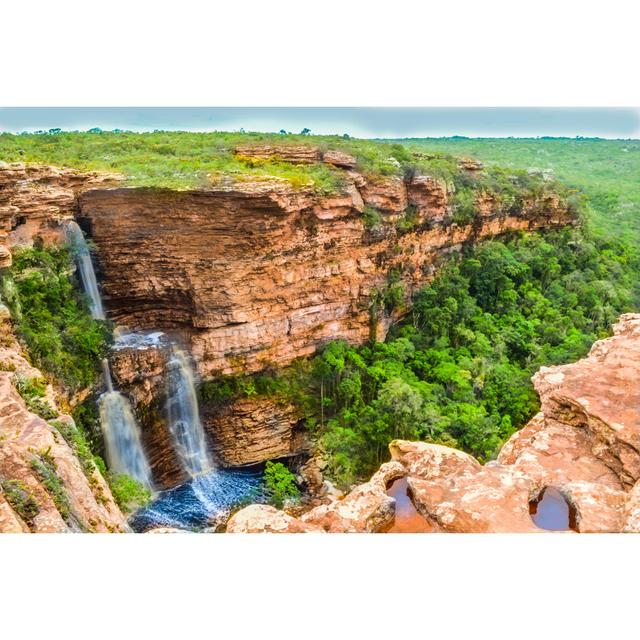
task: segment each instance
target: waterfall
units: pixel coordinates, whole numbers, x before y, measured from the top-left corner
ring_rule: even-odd
[[[170,430],[173,436],[176,451],[184,469],[193,477],[211,470],[213,466],[207,450],[205,435],[200,419],[193,372],[187,355],[178,347],[174,346],[171,353],[171,357],[167,365],[167,417]]]
[[[178,457],[185,470],[192,478],[212,470],[213,466],[207,450],[204,432],[200,419],[193,372],[188,358],[182,350],[173,345],[166,371],[167,404],[166,409],[168,422]],[[128,399],[113,388],[108,361],[104,359],[103,366],[106,391],[99,399],[101,426],[103,430],[109,466],[115,472],[124,473],[137,479],[148,487],[152,486],[151,472],[141,444],[141,434]],[[65,234],[74,256],[84,290],[89,299],[92,318],[102,320],[106,318],[88,245],[81,229],[74,220],[65,222]],[[158,345],[163,333],[139,334],[125,332],[116,336],[116,347],[146,348]]]
[[[65,232],[67,240],[72,250],[81,278],[84,291],[89,298],[91,315],[94,319],[105,320],[105,315],[100,295],[88,245],[81,229],[75,221],[71,220],[65,223]]]
[[[108,462],[110,470],[128,475],[139,481],[147,487],[152,489],[152,479],[151,472],[142,447],[140,429],[133,414],[129,401],[120,393],[114,390],[109,369],[108,361],[104,359],[102,363],[107,391],[100,396],[99,402],[101,427],[103,431]]]

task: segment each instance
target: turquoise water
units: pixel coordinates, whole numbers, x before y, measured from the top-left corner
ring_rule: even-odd
[[[160,493],[152,503],[135,513],[129,520],[130,527],[137,532],[143,532],[156,527],[170,527],[188,530],[200,530],[214,523],[232,509],[242,504],[264,501],[262,472],[255,470],[232,469],[234,470],[217,470],[194,479],[176,488]]]

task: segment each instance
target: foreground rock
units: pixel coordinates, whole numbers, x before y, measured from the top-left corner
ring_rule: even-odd
[[[387,487],[394,480],[406,474],[405,468],[395,462],[390,462],[381,466],[377,473],[368,482],[358,486],[342,499],[334,501],[327,505],[321,505],[296,518],[267,505],[251,505],[241,510],[231,517],[227,525],[227,533],[293,533],[322,532],[339,533],[362,532],[372,533],[385,530],[393,524],[395,500],[386,494]]]
[[[125,519],[116,504],[106,482],[91,459],[81,460],[65,438],[75,427],[70,416],[60,414],[58,418],[48,422],[28,409],[14,386],[17,377],[42,378],[41,372],[29,365],[22,355],[19,345],[6,329],[7,317],[2,318],[3,341],[0,350],[0,532],[60,532],[75,531],[98,532],[118,532],[127,530]],[[46,401],[52,409],[56,409],[53,391],[49,386]]]
[[[483,466],[470,455],[444,446],[419,442],[393,441],[390,446],[392,461],[382,466],[369,482],[357,487],[343,499],[315,509],[296,519],[271,508],[253,506],[236,514],[229,523],[230,531],[383,531],[393,515],[393,506],[384,501],[384,488],[393,477],[406,476],[415,506],[422,515],[444,532],[541,532],[530,516],[530,503],[538,498],[546,487],[557,488],[574,512],[577,532],[640,532],[640,330],[640,314],[624,314],[614,328],[614,337],[596,342],[586,358],[570,365],[542,368],[534,377],[534,384],[541,398],[541,412],[505,444],[496,460]],[[345,523],[341,516],[344,512],[361,514]],[[363,514],[375,512],[375,518]]]

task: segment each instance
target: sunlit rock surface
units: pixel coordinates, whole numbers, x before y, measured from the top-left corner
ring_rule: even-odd
[[[31,245],[35,236],[42,238],[45,242],[59,242],[65,232],[59,222],[74,216],[77,210],[77,195],[84,189],[117,184],[123,177],[116,174],[92,172],[84,172],[56,167],[18,163],[9,164],[0,162],[0,266],[9,266],[11,262],[11,246]]]
[[[178,331],[190,345],[200,374],[205,378],[218,374],[249,373],[287,364],[297,358],[310,355],[329,340],[344,339],[358,345],[374,334],[380,340],[403,311],[380,312],[372,321],[370,310],[371,294],[387,285],[390,271],[400,272],[405,300],[434,275],[439,259],[468,240],[492,237],[510,231],[553,227],[573,222],[569,211],[552,195],[525,202],[521,211],[507,215],[490,196],[478,194],[481,216],[475,225],[458,226],[451,221],[452,191],[433,177],[367,177],[350,168],[339,168],[343,181],[342,192],[324,197],[306,188],[296,190],[282,180],[245,181],[201,191],[175,191],[155,189],[89,189],[80,194],[78,218],[96,244],[106,305],[113,320],[134,329]],[[318,160],[318,149],[294,149],[295,161]],[[375,207],[380,221],[372,227],[365,219],[365,207]],[[250,151],[257,157],[283,154],[283,150],[261,149]],[[338,166],[347,167],[350,160],[341,159]],[[410,216],[408,226],[398,224]]]
[[[0,481],[18,486],[22,494],[30,496],[35,503],[36,512],[29,524],[10,506],[8,497],[0,492],[0,532],[15,532],[19,531],[48,532],[84,531],[93,532],[119,532],[127,529],[124,517],[115,503],[108,486],[96,466],[85,469],[73,450],[54,426],[30,411],[12,383],[15,376],[20,375],[30,378],[42,378],[42,374],[25,360],[20,347],[7,328],[8,319],[4,317],[2,323],[3,340],[0,349]],[[33,457],[45,454],[55,466],[55,474],[61,483],[63,499],[68,503],[69,512],[64,518],[42,479],[32,466]],[[56,408],[53,389],[48,387],[46,400],[52,408]],[[70,416],[60,415],[57,420],[73,423]]]

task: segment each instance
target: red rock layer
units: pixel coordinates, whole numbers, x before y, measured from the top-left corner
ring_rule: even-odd
[[[480,221],[463,228],[451,223],[450,194],[442,183],[423,175],[406,182],[396,176],[370,179],[346,169],[344,192],[334,197],[319,197],[308,191],[294,191],[282,181],[240,183],[235,188],[193,192],[181,192],[137,189],[88,190],[80,195],[80,217],[97,245],[106,304],[112,319],[131,328],[172,329],[181,332],[190,343],[201,374],[206,378],[218,373],[249,373],[313,354],[321,345],[336,338],[362,344],[374,332],[380,340],[403,310],[379,311],[372,323],[371,306],[373,294],[386,288],[391,272],[400,274],[405,300],[433,274],[438,258],[470,239],[488,238],[509,231],[567,224],[572,220],[567,210],[553,194],[527,203],[518,215],[504,216],[494,200],[483,195]],[[381,222],[369,230],[363,212],[366,206],[377,208]],[[414,218],[415,230],[403,233],[401,224],[409,212]]]
[[[91,172],[82,172],[54,167],[17,163],[9,164],[0,162],[0,267],[11,265],[10,247],[21,245],[31,245],[35,236],[50,242],[60,241],[61,235],[60,220],[73,217],[77,210],[76,197],[83,189],[116,183],[121,177],[114,174]]]

